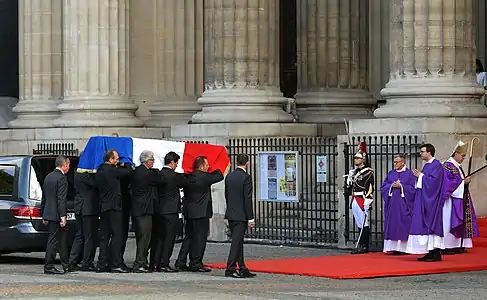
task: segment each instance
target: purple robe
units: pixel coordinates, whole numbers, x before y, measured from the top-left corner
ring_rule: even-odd
[[[445,165],[444,172],[444,179],[442,191],[442,198],[445,202],[450,196],[452,200],[452,205],[450,233],[457,238],[462,238],[460,237],[468,238],[465,230],[464,215],[464,203],[463,198],[452,197],[452,193],[463,183],[463,179],[459,169],[451,162],[448,161],[443,164]],[[469,198],[472,216],[472,229],[473,236],[478,236],[478,226],[476,221],[476,217],[472,200],[469,192],[468,198]]]
[[[390,171],[381,186],[381,192],[384,202],[384,239],[398,241],[398,240],[407,241],[411,224],[411,217],[414,203],[416,178],[410,169],[406,169],[405,171],[399,172],[395,170]],[[404,199],[401,194],[401,188],[393,188],[392,184],[399,179],[402,185],[402,189],[404,194]],[[391,191],[392,196],[389,196]]]
[[[422,188],[416,190],[410,231],[410,235],[435,235],[441,237],[445,236],[444,235],[443,231],[442,210],[444,202],[441,197],[442,187],[444,175],[443,166],[439,160],[435,159],[430,163],[425,164],[422,172],[424,175],[422,178]]]

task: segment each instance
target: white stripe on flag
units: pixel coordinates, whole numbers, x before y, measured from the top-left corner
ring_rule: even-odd
[[[145,150],[149,150],[153,152],[155,156],[154,168],[162,169],[164,162],[164,157],[168,152],[173,151],[179,155],[180,157],[179,163],[176,172],[183,173],[182,165],[183,161],[185,146],[185,142],[168,141],[166,140],[150,139],[132,138],[133,144],[133,161],[136,166],[140,165],[140,154]]]

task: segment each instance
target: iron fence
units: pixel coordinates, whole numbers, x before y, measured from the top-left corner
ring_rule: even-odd
[[[33,149],[33,154],[36,155],[56,155],[75,156],[79,156],[79,150],[75,148],[75,147],[74,143],[48,143],[46,144],[37,144],[37,149]]]
[[[249,171],[253,180],[253,189],[254,201],[253,206],[256,219],[256,227],[246,234],[246,238],[257,242],[316,246],[337,244],[338,240],[337,228],[338,212],[338,203],[336,195],[336,176],[337,142],[336,138],[324,137],[315,137],[311,138],[242,138],[229,140],[227,148],[233,166],[236,165],[236,156],[242,152],[250,156]],[[260,199],[258,194],[259,186],[258,172],[261,167],[258,162],[258,152],[271,152],[297,151],[298,168],[296,177],[299,183],[297,188],[298,202],[287,202],[265,201]],[[326,183],[316,179],[318,167],[320,171],[326,170]],[[318,160],[326,157],[326,165],[322,165]]]
[[[418,137],[411,135],[403,136],[382,136],[352,137],[350,143],[345,143],[344,147],[345,167],[345,173],[346,175],[353,166],[353,158],[357,150],[357,146],[359,142],[365,142],[367,146],[367,158],[371,168],[374,170],[375,179],[374,194],[374,201],[370,217],[371,244],[372,248],[382,248],[383,244],[383,200],[380,193],[380,187],[388,172],[393,169],[393,159],[398,154],[406,154],[406,165],[411,169],[418,168],[422,162],[419,155],[421,143],[418,142]],[[350,215],[350,203],[351,199],[350,195],[345,195],[345,217],[346,221],[344,234],[346,242],[356,242],[359,235],[359,231],[353,219]]]

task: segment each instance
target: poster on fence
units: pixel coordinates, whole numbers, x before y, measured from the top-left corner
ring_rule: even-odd
[[[298,188],[299,184],[298,179],[298,151],[283,151],[281,152],[258,152],[258,160],[259,178],[258,182],[259,200],[262,201],[287,202],[299,202]]]

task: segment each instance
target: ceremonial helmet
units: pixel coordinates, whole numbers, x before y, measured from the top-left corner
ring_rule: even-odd
[[[468,144],[461,141],[461,140],[459,141],[458,141],[456,145],[454,151],[453,149],[452,155],[456,152],[462,155],[463,156],[465,156],[467,153]]]
[[[366,143],[364,142],[360,142],[358,145],[357,151],[355,155],[354,154],[354,158],[361,158],[365,160],[366,158]]]

